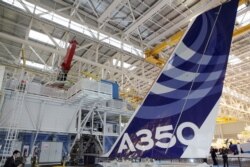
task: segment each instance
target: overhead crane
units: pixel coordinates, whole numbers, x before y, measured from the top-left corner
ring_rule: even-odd
[[[182,30],[180,31],[179,31],[170,37],[165,41],[164,41],[159,44],[157,44],[154,48],[150,49],[148,49],[144,52],[146,56],[145,59],[148,62],[152,64],[154,64],[161,68],[163,67],[166,62],[166,60],[160,57],[159,54],[161,52],[168,47],[171,47],[177,44],[180,40],[186,31]],[[233,36],[234,37],[242,35],[247,32],[250,31],[250,24],[237,28],[234,29]],[[221,122],[227,123],[232,122],[231,118],[220,118],[222,119],[216,121]],[[141,102],[142,99],[140,99],[134,98],[137,99],[132,101],[135,103],[137,103]],[[243,0],[241,1],[240,1],[239,5],[243,4],[243,2],[248,2],[248,0]],[[237,121],[235,120],[234,120],[233,121]],[[125,94],[127,94],[126,92]],[[122,96],[124,96],[123,94]]]
[[[230,116],[220,116],[222,117],[217,117],[216,119],[216,123],[219,124],[233,123],[238,121],[238,119],[234,117]]]
[[[145,58],[146,61],[152,64],[154,64],[161,68],[163,67],[166,61],[166,60],[160,57],[159,55],[162,51],[168,47],[171,47],[177,44],[185,33],[185,30],[180,30],[166,40],[158,44],[154,47],[150,49],[146,49],[145,52],[144,51],[146,57]],[[250,29],[250,24],[234,29],[233,37],[240,35],[249,31]],[[240,0],[239,5],[239,6],[243,4],[249,4],[249,0]]]
[[[169,47],[171,47],[177,44],[185,33],[185,30],[180,30],[166,40],[158,44],[154,47],[152,49],[148,49],[144,52],[146,57],[145,58],[146,61],[150,63],[154,64],[161,68],[163,67],[166,61],[166,60],[160,57],[159,54],[164,50]],[[237,122],[238,120],[237,118],[229,116],[221,116],[216,119],[217,124],[221,124]],[[234,29],[233,36],[234,37],[242,35],[245,33],[250,31],[250,24],[240,27],[237,27]],[[240,0],[239,5],[245,4],[247,5],[249,4],[249,0]]]
[[[159,53],[161,52],[168,47],[175,46],[173,45],[177,44],[183,35],[184,33],[184,31],[178,31],[178,32],[169,38],[165,41],[161,42],[163,43],[158,44],[153,48],[152,49],[148,49],[144,52],[146,56],[145,60],[149,62],[150,63],[155,64],[160,67],[163,67],[164,63],[165,65],[166,60],[162,58],[160,58]]]
[[[132,90],[128,91],[120,91],[120,96],[122,99],[126,99],[133,108],[134,108],[135,110],[138,105],[143,99],[143,97],[138,95],[138,92],[135,90]]]

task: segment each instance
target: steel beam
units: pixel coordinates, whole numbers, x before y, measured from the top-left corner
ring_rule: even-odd
[[[110,17],[111,14],[117,7],[118,6],[121,4],[122,0],[113,0],[113,1],[109,6],[98,19],[97,19],[99,23],[103,23],[104,22],[106,18]]]
[[[154,7],[149,8],[147,12],[139,17],[125,32],[127,34],[128,34],[135,30],[135,29],[146,21],[160,10],[161,8],[170,3],[170,1],[166,0],[162,0],[158,2],[155,2],[157,3],[152,6]]]
[[[70,6],[68,6],[61,8],[55,10],[58,12],[62,12],[68,10],[72,8],[71,4]]]
[[[84,45],[77,48],[76,51],[76,52],[86,48],[94,44],[95,43],[91,43]]]
[[[71,10],[70,16],[72,17],[76,14],[81,2],[82,1],[76,0],[73,5],[72,12]]]
[[[201,13],[219,5],[221,2],[217,0],[210,0],[208,1],[200,1],[198,6],[198,4],[194,7],[196,8],[191,10],[195,11],[195,12],[187,16],[186,18],[172,26],[166,31],[160,34],[156,37],[152,39],[152,40],[147,43],[150,45],[152,45],[158,42],[164,38],[166,38],[166,36],[174,32],[186,24],[191,20]],[[156,34],[151,34],[154,35]]]
[[[99,16],[92,1],[88,0],[87,1],[95,15],[98,17],[99,17]]]
[[[17,59],[10,51],[1,41],[0,44],[6,51],[13,59],[13,61],[14,59],[16,63],[17,61]]]
[[[0,32],[0,37],[3,38],[19,43],[20,43],[33,46],[46,51],[53,53],[55,53],[62,57],[65,56],[66,51],[67,50],[63,49],[58,50],[51,47],[45,46],[45,45],[34,42],[27,40],[27,41],[23,39],[10,35]],[[132,73],[130,73],[130,71],[124,69],[122,70],[112,67],[102,64],[86,59],[75,55],[73,59],[81,62],[85,63],[102,68],[115,72],[122,74],[125,74],[129,76],[129,77],[133,77],[145,82],[152,83],[153,80],[148,78],[142,77]]]
[[[40,26],[42,30],[54,44],[57,48],[61,48],[60,47],[57,42],[56,42],[48,31],[43,24],[39,23],[38,23]]]
[[[86,23],[85,22],[83,19],[81,19],[80,20],[81,16],[79,18],[80,19],[73,18],[71,16],[61,12],[59,12],[54,9],[53,9],[50,7],[40,3],[40,2],[32,0],[27,0],[30,2],[51,12],[55,12],[55,13],[60,15],[61,16],[74,21],[78,23],[82,24],[100,33],[102,33],[110,37],[112,37],[117,38],[117,39],[122,41],[123,40],[118,37],[118,39],[116,35],[117,34],[106,33],[106,32],[91,25]],[[107,43],[103,42],[102,41],[95,38],[89,37],[89,36],[82,33],[75,32],[78,34],[81,34],[82,37],[86,38],[95,42],[98,43],[102,42],[101,44],[105,46],[109,47],[119,52],[122,52],[131,56],[134,56],[137,57],[140,61],[141,57],[139,56],[134,55],[131,53],[127,52],[122,49],[116,47]],[[48,22],[46,21],[38,15],[33,15],[27,12],[21,12],[24,13],[26,15],[36,19],[41,22],[47,24]],[[53,22],[49,22],[49,24],[66,31],[67,31],[71,30],[67,27],[60,25],[57,24]],[[80,15],[78,13],[82,13],[86,14],[83,12],[78,10],[76,13],[76,16]],[[55,0],[56,2],[64,4],[63,1],[59,2],[60,1]],[[132,38],[137,41],[138,41],[138,39],[131,37]],[[118,34],[122,33],[120,30]],[[112,29],[118,30],[113,27]],[[143,45],[142,43],[141,45]]]
[[[2,57],[0,57],[0,60],[10,64],[13,64],[14,62],[9,60],[9,59]],[[4,55],[2,54],[0,53],[0,55]],[[1,65],[3,65],[2,63]]]
[[[27,114],[28,115],[33,127],[33,129],[36,129],[36,125],[32,117],[32,115],[27,105],[26,101],[25,99],[24,104],[25,110]]]
[[[31,18],[31,21],[30,21],[28,29],[26,31],[25,37],[25,41],[27,41],[29,36],[29,33],[31,29],[33,22],[33,18]],[[24,43],[22,43],[22,46],[19,54],[19,58],[23,57],[22,56],[22,51],[25,47]],[[18,63],[19,63],[19,62],[18,61]]]
[[[37,52],[30,46],[29,47],[31,50],[38,58],[46,67],[47,65],[45,62]]]

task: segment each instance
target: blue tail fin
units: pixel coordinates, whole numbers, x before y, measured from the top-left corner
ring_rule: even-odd
[[[237,10],[238,0],[232,0],[200,15],[195,19],[183,38],[176,48],[168,63],[167,63],[142,104],[131,119],[130,123],[116,142],[109,153],[109,157],[114,157],[137,158],[135,157],[160,159],[173,158],[202,158],[207,156],[213,135],[218,107],[218,102],[222,92],[223,82],[225,75],[232,37]]]

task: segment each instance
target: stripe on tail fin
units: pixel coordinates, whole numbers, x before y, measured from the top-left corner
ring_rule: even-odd
[[[109,153],[109,157],[139,158],[154,158],[158,159],[175,158],[202,158],[207,156],[213,135],[215,124],[215,120],[218,110],[218,102],[222,92],[223,84],[232,37],[238,3],[238,0],[231,0],[231,1],[208,11],[202,14],[196,18],[183,38],[176,48],[168,63],[167,63],[142,104],[131,119],[130,123],[116,142]]]

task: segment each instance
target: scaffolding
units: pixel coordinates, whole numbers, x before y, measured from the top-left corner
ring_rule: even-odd
[[[11,156],[13,151],[15,147],[15,142],[16,142],[18,138],[19,128],[19,123],[20,119],[19,119],[22,114],[23,110],[23,105],[24,99],[27,93],[27,89],[29,85],[29,84],[32,80],[33,76],[29,74],[23,70],[22,70],[19,75],[19,77],[16,83],[15,88],[13,94],[14,98],[13,107],[10,112],[9,123],[5,140],[5,144],[4,144],[1,162],[0,166],[4,165],[5,161],[6,161],[7,157]]]
[[[24,131],[29,132],[35,132],[35,136],[31,148],[33,148],[39,133],[45,132],[43,128],[41,128],[41,120],[47,123],[46,121],[50,116],[45,114],[44,110],[48,109],[49,103],[52,103],[59,107],[72,107],[72,113],[71,118],[64,118],[68,128],[61,133],[66,133],[75,134],[75,138],[74,138],[69,150],[70,153],[75,144],[82,146],[80,157],[88,154],[92,154],[90,151],[94,141],[97,146],[96,148],[99,155],[104,153],[104,136],[119,136],[125,124],[133,113],[129,108],[127,104],[121,100],[112,98],[112,86],[107,83],[82,78],[67,90],[57,88],[33,82],[27,73],[23,72],[23,76],[19,74],[20,78],[13,77],[6,80],[4,85],[6,96],[6,98],[9,97],[9,101],[13,102],[12,111],[13,118],[9,122],[11,123],[1,127],[7,132],[6,139],[6,143],[4,147],[4,152],[2,155],[3,159],[2,164],[4,164],[6,157],[10,156],[14,147],[13,143],[18,140],[18,132]],[[22,120],[20,124],[18,119],[22,113],[25,113],[30,104],[33,100],[40,105],[36,106],[38,116],[31,115],[34,108],[27,112],[30,118],[35,117],[42,119],[36,123],[37,120]],[[37,124],[33,130],[25,129],[25,125],[21,124],[29,121],[33,122],[29,124]],[[49,133],[57,133],[61,131],[56,128],[50,127],[48,134]],[[76,128],[72,132],[72,126]],[[7,114],[5,118],[10,114],[6,111]],[[116,127],[110,130],[112,126]],[[15,98],[11,97],[15,94]]]

